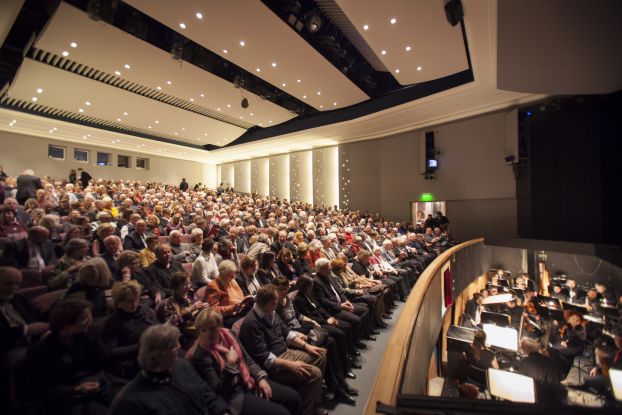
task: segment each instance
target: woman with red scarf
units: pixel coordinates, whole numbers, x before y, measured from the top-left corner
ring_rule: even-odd
[[[297,414],[301,412],[301,402],[298,393],[292,389],[267,379],[267,374],[247,353],[232,331],[223,328],[222,315],[217,311],[211,308],[202,310],[194,323],[199,335],[197,342],[188,352],[186,357],[214,392],[228,402],[232,414],[257,414],[276,415]]]

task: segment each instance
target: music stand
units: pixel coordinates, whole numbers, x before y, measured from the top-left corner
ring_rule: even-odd
[[[549,308],[554,307],[555,307],[560,310],[562,309],[562,305],[560,300],[557,298],[552,297],[548,296],[543,296],[539,295],[535,298],[538,303],[543,305]]]
[[[569,310],[574,311],[582,315],[587,314],[588,312],[587,306],[578,305],[573,303],[570,303],[562,301],[562,305],[564,310]]]
[[[518,332],[515,328],[498,326],[491,324],[483,324],[483,330],[486,334],[486,345],[500,348],[516,352],[518,351]]]
[[[491,312],[485,311],[481,312],[480,320],[482,324],[487,323],[492,324],[498,326],[507,327],[511,326],[511,319],[509,315],[505,314]]]
[[[514,402],[535,403],[535,389],[534,380],[530,377],[512,372],[489,368],[488,371],[488,389],[491,395],[498,398]]]
[[[622,370],[614,369],[609,369],[609,375],[613,394],[616,400],[622,401]]]

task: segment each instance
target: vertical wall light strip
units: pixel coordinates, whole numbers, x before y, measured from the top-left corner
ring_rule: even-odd
[[[282,180],[281,187],[282,191],[281,192],[281,198],[290,201],[290,182],[291,174],[290,163],[290,159],[288,155],[282,155],[281,158],[282,167],[281,180]]]
[[[207,163],[203,163],[203,176],[202,183],[211,189],[215,189],[218,185],[219,166],[213,164]]]
[[[296,201],[301,201],[300,194],[300,153],[290,153],[289,156],[290,184],[289,182],[290,197],[291,198],[287,200]]]
[[[216,182],[216,186],[222,182],[222,165],[218,165],[217,168],[216,175],[217,179]]]
[[[252,159],[251,162],[251,193],[258,193],[259,195],[260,187],[260,176],[259,171],[260,159]]]
[[[337,205],[339,208],[339,156],[338,147],[334,146],[324,150],[325,156],[325,164],[323,172],[324,176],[325,196],[325,202],[326,206],[333,206]]]
[[[300,200],[306,203],[312,203],[313,201],[314,190],[313,189],[313,157],[312,152],[313,151],[310,150],[299,153],[300,167],[299,173],[300,195]]]
[[[243,166],[243,172],[242,177],[244,178],[246,185],[244,189],[244,192],[249,193],[251,193],[251,162],[252,161],[249,160],[242,162]]]
[[[259,163],[258,167],[259,171],[259,186],[258,191],[259,195],[264,196],[269,196],[269,158],[262,158],[264,159],[259,159]]]
[[[339,158],[338,162],[339,166],[339,200],[340,202],[339,207],[343,209],[351,209],[351,177],[350,168],[349,145],[339,146]]]

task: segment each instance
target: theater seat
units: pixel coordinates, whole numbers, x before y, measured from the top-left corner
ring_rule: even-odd
[[[167,236],[158,236],[158,244],[168,244],[169,242],[169,237]]]
[[[193,239],[192,235],[182,235],[180,238],[180,243],[188,243],[188,244],[192,243]]]
[[[43,284],[42,272],[36,269],[30,269],[26,268],[20,270],[22,277],[22,283],[20,288],[25,288],[37,286]]]
[[[31,301],[36,298],[47,293],[48,291],[48,285],[36,285],[38,286],[33,286],[25,288],[22,288],[17,291],[17,294]]]
[[[44,294],[33,299],[31,303],[38,311],[41,316],[47,316],[50,311],[54,306],[64,295],[67,290],[65,289],[61,289],[59,290],[55,290]]]

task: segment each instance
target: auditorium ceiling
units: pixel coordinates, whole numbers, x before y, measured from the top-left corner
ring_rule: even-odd
[[[464,19],[453,26],[448,22],[443,0],[232,0],[223,1],[179,0],[66,0],[8,0],[3,7],[14,12],[14,19],[0,20],[5,36],[0,54],[0,129],[49,138],[100,145],[207,162],[224,162],[385,136],[534,100],[541,96],[496,89],[496,1],[464,0]]]

